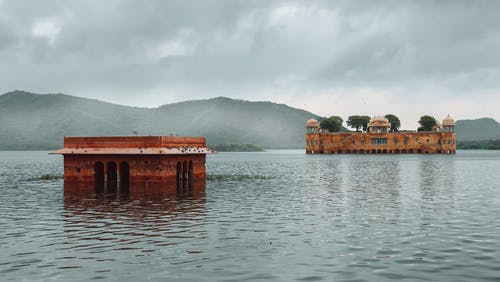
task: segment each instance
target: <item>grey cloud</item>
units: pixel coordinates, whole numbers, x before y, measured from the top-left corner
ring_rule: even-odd
[[[147,105],[157,105],[164,101],[225,95],[239,98],[260,99],[259,93],[275,94],[277,98],[287,92],[312,93],[333,87],[354,88],[399,88],[403,92],[397,97],[405,104],[414,90],[436,84],[447,91],[430,95],[443,97],[471,95],[476,92],[498,90],[500,54],[497,50],[500,44],[500,2],[496,1],[134,1],[12,1],[0,3],[0,58],[1,92],[19,88],[42,92],[62,92],[111,100],[115,102],[130,101],[142,93],[152,93]],[[36,22],[52,21],[61,28],[53,43],[46,38],[33,36],[32,30]],[[309,99],[303,94],[296,99]]]

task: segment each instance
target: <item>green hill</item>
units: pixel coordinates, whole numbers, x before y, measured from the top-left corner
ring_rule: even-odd
[[[158,108],[140,108],[123,106],[100,101],[61,94],[36,94],[20,91],[13,91],[0,96],[0,149],[51,149],[61,147],[64,136],[101,135],[132,135],[134,131],[141,135],[182,135],[205,136],[209,144],[257,144],[264,148],[304,148],[305,121],[311,117],[320,118],[309,112],[284,105],[268,102],[252,102],[221,97],[205,100],[197,100],[165,105]]]
[[[142,108],[125,106],[62,94],[37,94],[20,91],[13,91],[0,96],[0,149],[54,149],[62,146],[63,136],[108,135],[132,135],[135,131],[140,135],[179,135],[206,136],[208,144],[256,144],[263,148],[304,148],[305,121],[312,117],[320,120],[320,117],[310,112],[271,102],[252,102],[221,97],[204,100],[197,100],[165,105],[157,108]],[[459,120],[456,124],[457,138],[459,142],[493,140],[500,138],[500,123],[490,118],[483,118],[475,120]]]
[[[460,120],[456,122],[456,129],[457,137],[458,141],[476,141],[493,140],[500,139],[500,123],[493,119],[489,118],[480,118],[482,119],[468,120]]]

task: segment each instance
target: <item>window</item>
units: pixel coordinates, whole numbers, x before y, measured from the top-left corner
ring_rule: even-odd
[[[365,140],[361,140],[360,142],[362,146],[363,145],[365,144]]]
[[[394,138],[394,144],[397,145],[398,143],[398,139],[396,138]]]
[[[374,145],[383,145],[387,144],[388,139],[386,138],[372,138],[371,140],[371,144]]]
[[[352,140],[352,144],[354,145],[355,144],[355,140]]]

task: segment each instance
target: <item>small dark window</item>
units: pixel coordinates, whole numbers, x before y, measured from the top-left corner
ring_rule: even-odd
[[[75,169],[76,173],[80,173],[81,172],[81,168],[77,167]]]
[[[355,144],[355,140],[352,140],[352,144]]]

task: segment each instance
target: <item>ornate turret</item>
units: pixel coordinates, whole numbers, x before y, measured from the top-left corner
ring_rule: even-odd
[[[391,127],[391,124],[387,118],[383,117],[373,117],[368,124],[368,132],[378,133],[382,133],[389,132]]]
[[[319,125],[318,121],[316,119],[312,118],[307,121],[307,127],[306,125],[307,131],[307,133],[318,133]]]
[[[455,122],[455,120],[448,114],[446,118],[443,119],[442,124],[442,128],[444,132],[454,132]]]

